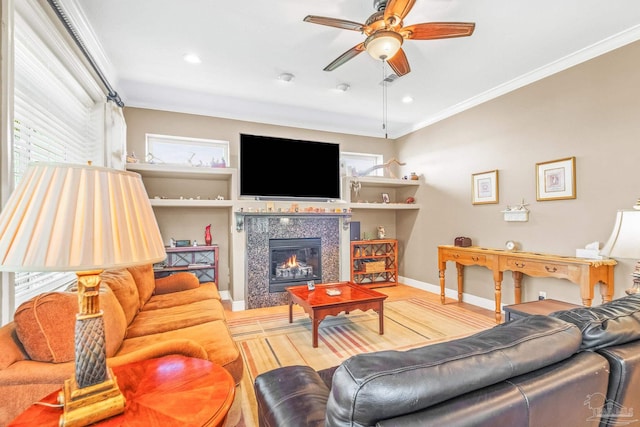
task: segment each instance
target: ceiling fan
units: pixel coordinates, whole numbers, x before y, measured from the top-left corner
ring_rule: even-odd
[[[474,30],[476,23],[450,22],[434,22],[403,26],[403,21],[414,5],[416,0],[374,0],[374,8],[376,12],[371,15],[364,24],[347,20],[311,15],[305,16],[304,21],[312,23],[361,32],[367,36],[364,42],[360,43],[345,52],[324,68],[325,71],[332,71],[366,50],[373,58],[386,61],[398,76],[405,75],[411,71],[406,55],[401,47],[404,40],[427,40],[471,36]]]

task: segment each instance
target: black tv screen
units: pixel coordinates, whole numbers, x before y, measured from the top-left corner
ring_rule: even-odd
[[[327,200],[340,199],[340,153],[339,144],[241,134],[239,160],[240,168],[240,196],[268,199],[323,199]]]

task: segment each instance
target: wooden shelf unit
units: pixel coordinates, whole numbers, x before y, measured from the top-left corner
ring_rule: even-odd
[[[165,248],[167,253],[167,257],[165,261],[154,265],[154,273],[156,278],[166,277],[177,272],[193,272],[198,278],[200,283],[211,282],[218,283],[218,267],[219,249],[216,244],[211,246],[201,246],[171,247]]]
[[[368,240],[352,241],[350,255],[351,277],[351,282],[370,288],[393,286],[398,285],[398,241],[395,239],[379,239],[377,240]],[[369,270],[369,264],[373,264]]]

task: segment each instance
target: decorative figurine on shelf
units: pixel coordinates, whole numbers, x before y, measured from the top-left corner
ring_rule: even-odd
[[[127,155],[126,158],[126,162],[129,163],[139,163],[139,159],[136,157],[135,152],[131,152],[133,153]]]
[[[377,231],[378,239],[384,239],[386,236],[385,230],[384,226],[381,225],[377,227]]]
[[[211,228],[211,224],[210,224],[205,227],[205,245],[210,246],[212,242]]]

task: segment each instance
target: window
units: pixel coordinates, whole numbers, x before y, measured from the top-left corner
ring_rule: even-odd
[[[30,162],[41,161],[84,163],[91,161],[97,165],[103,165],[102,141],[99,129],[104,119],[99,113],[105,102],[105,96],[98,84],[67,42],[65,35],[61,34],[36,0],[24,0],[15,3],[14,54],[14,120],[13,139],[10,149],[13,156],[13,188],[21,178]],[[75,274],[69,273],[16,273],[14,286],[16,306],[35,295],[65,286],[75,279]]]
[[[383,169],[381,168],[375,170],[367,173],[372,167],[383,164],[383,155],[350,152],[341,152],[342,164],[347,176],[359,176],[364,174],[371,176],[383,176]]]
[[[162,163],[186,165],[191,166],[214,167],[224,167],[228,166],[229,153],[229,141],[224,141],[171,136],[148,134],[146,136],[146,161],[149,163]]]

